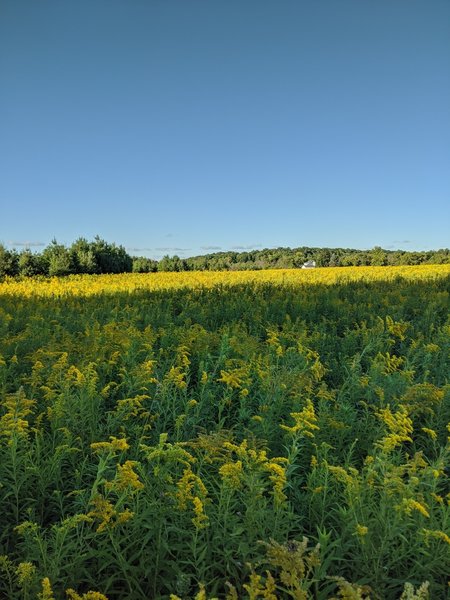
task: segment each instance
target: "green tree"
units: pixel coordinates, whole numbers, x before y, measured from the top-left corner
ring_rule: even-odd
[[[92,245],[91,246],[98,269],[98,273],[118,273],[131,272],[132,270],[133,262],[131,256],[128,254],[123,246],[117,246],[114,243],[110,244],[98,236],[96,236]]]
[[[97,273],[99,269],[96,259],[93,244],[88,242],[85,238],[79,238],[74,242],[70,248],[71,257],[77,273]]]
[[[48,247],[46,247],[43,252],[43,259],[48,263],[48,276],[64,276],[75,272],[72,258],[68,250],[64,245],[60,244],[54,238]]]
[[[22,276],[48,275],[48,264],[43,257],[42,254],[32,253],[30,249],[27,248],[19,254],[18,263],[19,274]]]
[[[14,276],[18,274],[18,256],[15,250],[10,251],[2,244],[0,244],[0,278],[7,276]]]

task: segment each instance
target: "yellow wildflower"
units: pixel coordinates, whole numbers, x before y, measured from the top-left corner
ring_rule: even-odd
[[[117,518],[116,523],[119,524],[123,524],[125,523],[134,517],[134,512],[130,511],[128,508],[123,511],[117,514]]]
[[[75,590],[71,589],[66,589],[67,598],[70,600],[109,600],[105,595],[95,591],[89,591],[83,594],[84,595],[79,595]]]
[[[110,436],[110,442],[101,442],[91,443],[90,448],[96,453],[109,452],[124,451],[128,449],[129,445],[125,438],[117,438],[113,436]]]
[[[50,581],[48,577],[46,577],[42,580],[41,584],[42,586],[42,590],[38,595],[38,599],[41,600],[54,600],[54,597]]]
[[[432,538],[436,539],[441,540],[450,545],[450,537],[444,532],[440,530],[433,530],[423,529],[423,534],[424,532],[426,542],[428,543],[429,538]]]
[[[381,439],[376,445],[381,448],[383,452],[387,453],[394,449],[405,441],[413,442],[410,436],[413,430],[412,421],[409,417],[406,407],[401,406],[397,412],[393,413],[388,405],[388,407],[377,412],[377,416],[388,426],[390,433]]]
[[[233,372],[229,371],[221,370],[221,377],[216,380],[223,383],[227,386],[231,388],[240,388],[243,383],[243,379],[240,375],[240,371],[237,370]]]
[[[409,515],[414,510],[420,513],[425,517],[429,518],[430,516],[428,511],[426,505],[423,504],[411,498],[408,499],[404,498],[401,504],[396,507]]]
[[[220,467],[219,472],[223,479],[224,483],[233,489],[238,489],[241,487],[243,474],[242,462],[243,461],[239,460],[235,462],[228,462]]]
[[[203,501],[197,496],[195,496],[192,501],[193,503],[193,508],[195,516],[192,520],[193,523],[197,529],[201,529],[207,526],[208,520],[209,520],[206,514],[205,515],[204,505]]]
[[[30,562],[21,562],[16,569],[16,573],[18,582],[21,587],[25,585],[32,579],[36,572],[36,568],[34,564]]]
[[[286,469],[280,465],[273,461],[267,463],[265,467],[271,474],[269,478],[273,484],[273,493],[276,504],[282,504],[287,498],[283,491],[285,487],[287,482],[286,473]]]
[[[139,464],[137,461],[132,461],[128,460],[123,465],[117,464],[117,473],[116,477],[114,481],[114,485],[117,490],[122,491],[131,488],[134,490],[139,490],[144,488],[144,484],[139,480],[138,476],[132,468]]]
[[[183,369],[179,366],[172,366],[164,378],[165,382],[172,384],[177,388],[181,390],[186,389],[187,385],[186,380],[185,382],[186,373],[181,370]]]
[[[368,527],[363,525],[357,524],[356,527],[356,532],[355,532],[357,536],[362,537],[366,536],[368,532]]]
[[[20,388],[18,392],[14,394],[8,394],[2,404],[7,410],[0,420],[0,436],[6,437],[10,443],[15,435],[22,437],[26,437],[28,433],[29,423],[25,418],[32,413],[32,409],[36,403],[35,400],[30,400],[26,398],[23,388]]]
[[[314,405],[310,399],[307,399],[305,408],[300,412],[289,413],[296,423],[291,427],[284,425],[279,426],[289,432],[295,434],[299,433],[308,437],[314,438],[314,432],[320,428],[316,425],[317,421],[317,417],[315,413]]]
[[[429,428],[423,427],[420,429],[425,433],[430,436],[432,440],[436,440],[437,438],[437,434],[435,430]]]
[[[86,515],[100,521],[100,523],[96,530],[99,534],[100,533],[105,530],[105,529],[111,522],[116,513],[114,508],[110,501],[106,499],[100,495],[96,495],[91,502],[93,509]]]

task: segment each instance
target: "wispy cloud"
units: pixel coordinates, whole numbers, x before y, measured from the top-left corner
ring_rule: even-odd
[[[400,241],[396,240],[398,241],[393,241],[393,244],[410,244],[413,242],[410,240],[402,240]]]
[[[33,241],[10,241],[9,240],[8,245],[15,247],[27,247],[25,248],[34,247],[41,247],[45,246],[45,242]]]
[[[204,250],[222,250],[222,247],[216,246],[201,246],[201,249]]]
[[[155,248],[156,251],[165,252],[182,252],[189,251],[192,249],[188,248],[170,247],[159,247]]]
[[[262,244],[252,244],[250,245],[244,246],[240,245],[232,246],[232,249],[235,250],[249,250],[259,248],[263,247],[262,246]]]
[[[132,252],[151,252],[155,249],[151,248],[133,248],[129,247],[125,250]]]

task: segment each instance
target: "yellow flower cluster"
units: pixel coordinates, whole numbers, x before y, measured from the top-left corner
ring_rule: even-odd
[[[389,406],[384,409],[379,410],[377,415],[387,426],[390,432],[390,433],[382,438],[377,445],[381,448],[383,452],[388,453],[400,445],[405,442],[412,442],[412,438],[410,436],[413,431],[412,421],[408,415],[407,409],[402,405],[396,412],[392,412]]]
[[[117,464],[117,473],[111,487],[115,490],[119,492],[126,490],[139,490],[144,488],[144,484],[139,479],[138,474],[132,469],[140,463],[136,461],[127,460],[123,465]]]
[[[174,273],[165,272],[146,274],[131,273],[115,275],[75,275],[64,278],[54,277],[40,280],[28,279],[20,280],[9,278],[0,283],[0,294],[24,297],[39,296],[67,297],[72,295],[85,296],[124,291],[177,289],[184,288],[209,288],[217,286],[229,286],[247,284],[305,285],[347,283],[353,281],[394,281],[400,277],[409,280],[424,280],[446,277],[450,272],[450,264],[430,265],[383,267],[334,267],[309,269],[272,269],[256,271],[240,271],[226,272],[198,271]],[[387,322],[387,328],[391,328],[391,334],[399,336],[404,334],[403,323]]]
[[[184,470],[183,475],[177,483],[177,491],[176,496],[179,508],[183,510],[187,510],[189,504],[193,504],[194,516],[191,520],[197,529],[201,529],[207,526],[209,520],[204,509],[205,500],[208,493],[206,488],[203,482],[199,476],[193,473],[190,467]]]
[[[8,394],[2,404],[6,411],[0,420],[0,436],[7,438],[10,442],[14,436],[26,436],[29,428],[29,422],[24,418],[33,413],[31,409],[35,406],[35,401],[26,398],[23,388],[20,388],[16,394]]]
[[[99,521],[96,531],[100,533],[109,527],[113,528],[117,525],[126,523],[129,520],[135,515],[128,509],[118,512],[110,501],[99,494],[92,499],[91,504],[94,508],[86,514],[88,518]]]
[[[317,417],[315,411],[314,405],[310,399],[307,399],[306,404],[302,411],[289,413],[296,423],[292,426],[281,425],[280,427],[290,433],[295,434],[302,435],[307,437],[314,438],[314,433],[312,432],[319,430],[319,426],[317,424]]]
[[[105,441],[92,443],[90,446],[93,451],[98,454],[105,453],[110,453],[121,452],[129,449],[129,445],[125,438],[117,438],[113,436],[110,436],[110,442]]]

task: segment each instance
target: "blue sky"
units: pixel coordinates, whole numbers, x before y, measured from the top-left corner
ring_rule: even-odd
[[[67,245],[82,235],[90,239],[97,235],[125,246],[130,252],[159,258],[165,253],[186,256],[219,250],[302,245],[332,247],[430,249],[450,246],[450,2],[444,0],[42,0],[1,0],[0,11],[0,242],[14,246],[48,244],[53,237]]]

